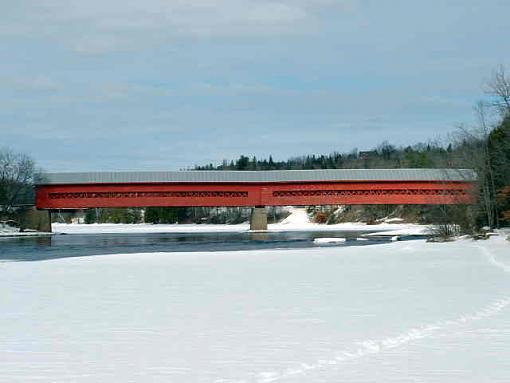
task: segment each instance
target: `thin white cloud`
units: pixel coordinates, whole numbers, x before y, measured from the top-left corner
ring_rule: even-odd
[[[262,0],[118,0],[100,0],[20,0],[15,6],[5,5],[4,16],[0,16],[0,35],[21,35],[49,37],[63,41],[81,53],[99,53],[115,50],[134,49],[175,38],[192,37],[252,37],[274,35],[304,33],[313,22],[314,13],[321,9],[336,6],[346,9],[356,0],[299,0],[295,1],[285,0],[278,1]]]

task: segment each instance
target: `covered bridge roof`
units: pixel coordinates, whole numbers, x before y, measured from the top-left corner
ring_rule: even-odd
[[[161,183],[263,183],[296,182],[367,181],[460,181],[471,182],[476,180],[476,173],[469,169],[320,169],[316,170],[282,170],[260,171],[153,171],[131,172],[89,172],[67,173],[43,173],[38,178],[36,185],[89,184]]]

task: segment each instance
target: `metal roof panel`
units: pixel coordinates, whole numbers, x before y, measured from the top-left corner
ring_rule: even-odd
[[[260,183],[332,181],[462,181],[472,182],[477,179],[476,173],[470,169],[319,169],[317,170],[282,170],[260,171],[164,171],[120,172],[86,172],[64,173],[44,173],[39,175],[36,184],[41,185],[66,184],[96,184],[151,183]]]

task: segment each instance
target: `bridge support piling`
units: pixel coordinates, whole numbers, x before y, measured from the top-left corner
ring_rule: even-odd
[[[250,230],[255,231],[266,231],[267,229],[267,213],[265,207],[262,207],[259,206],[252,208],[250,222]]]
[[[23,209],[20,213],[20,229],[23,230],[29,229],[44,232],[52,232],[51,221],[51,214],[49,210],[40,210],[33,207],[29,207],[31,208]]]

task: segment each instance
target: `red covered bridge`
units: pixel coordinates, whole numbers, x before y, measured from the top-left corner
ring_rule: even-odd
[[[187,171],[165,172],[108,172],[86,173],[48,173],[42,175],[36,186],[36,208],[41,209],[78,209],[102,207],[197,206],[247,206],[254,207],[292,205],[297,206],[313,205],[408,204],[466,204],[474,201],[474,184],[477,175],[470,169],[324,169],[320,170],[246,171]],[[262,209],[254,209],[252,216],[252,229],[265,229],[265,215]]]

